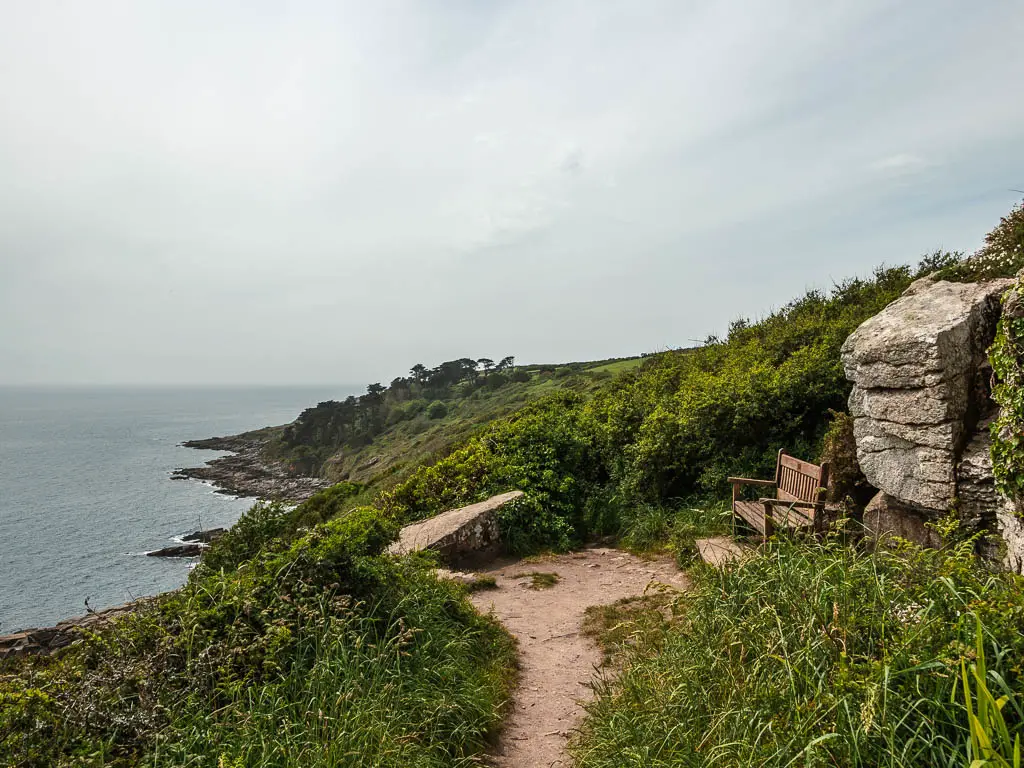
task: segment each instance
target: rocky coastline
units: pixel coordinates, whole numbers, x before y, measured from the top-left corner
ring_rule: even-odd
[[[5,658],[30,654],[49,654],[67,646],[82,637],[84,633],[95,631],[142,606],[151,604],[157,596],[139,598],[133,602],[63,620],[50,627],[30,628],[6,635],[0,636],[0,660]]]
[[[263,449],[268,439],[262,435],[244,434],[239,435],[186,441],[181,446],[203,450],[228,451],[231,455],[212,459],[202,466],[175,469],[172,473],[172,479],[190,479],[211,483],[221,494],[295,503],[300,503],[319,491],[329,486],[330,482],[321,478],[293,474],[285,464],[265,459]]]

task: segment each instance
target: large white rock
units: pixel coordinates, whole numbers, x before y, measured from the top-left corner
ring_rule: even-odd
[[[842,358],[847,377],[854,383],[850,401],[860,467],[870,483],[898,502],[942,514],[956,497],[957,467],[961,451],[973,434],[972,418],[977,419],[976,387],[998,319],[1000,295],[1013,283],[1008,279],[975,284],[925,280],[917,281],[904,295],[861,325],[843,344]]]

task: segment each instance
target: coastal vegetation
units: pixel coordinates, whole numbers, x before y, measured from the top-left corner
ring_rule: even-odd
[[[445,362],[430,370],[422,364],[414,365],[407,376],[395,377],[387,387],[377,383],[369,384],[365,394],[338,401],[325,401],[303,411],[292,424],[251,435],[266,442],[263,452],[269,459],[285,463],[294,473],[323,476],[335,481],[349,480],[379,487],[396,482],[417,465],[440,458],[486,424],[509,415],[527,403],[559,391],[591,392],[613,378],[614,374],[640,364],[640,358],[632,358],[557,365],[515,365],[512,355],[495,362],[486,358],[478,360],[467,358]]]
[[[565,549],[605,535],[636,551],[668,549],[689,566],[695,537],[724,529],[726,476],[770,474],[779,448],[810,458],[826,455],[834,464],[836,502],[856,495],[863,484],[852,455],[840,345],[854,329],[926,274],[1004,276],[1014,273],[1024,237],[1018,207],[988,240],[1012,256],[932,254],[918,267],[888,267],[803,296],[761,319],[739,319],[698,348],[626,360],[553,367],[516,367],[514,361],[460,360],[411,373],[350,401],[321,403],[272,436],[268,451],[304,470],[347,479],[294,508],[259,503],[213,545],[182,591],[162,596],[55,656],[0,661],[0,755],[17,766],[467,766],[475,763],[498,724],[513,680],[514,649],[505,631],[470,607],[463,587],[437,580],[430,557],[385,554],[401,525],[514,487],[526,492],[498,514],[504,540],[515,553]],[[593,612],[589,628],[614,658],[573,749],[581,766],[951,766],[986,765],[985,738],[1004,751],[1024,723],[1022,672],[1024,594],[1018,576],[988,571],[973,556],[975,542],[953,513],[941,529],[946,548],[862,552],[841,529],[824,542],[778,540],[753,557],[717,572],[695,565],[691,591]],[[1018,327],[1004,327],[994,360],[1005,398],[1017,397]],[[998,470],[1004,488],[1022,487],[1020,463],[1010,454]],[[362,464],[388,447],[413,446],[403,463]],[[979,701],[994,702],[1000,717],[976,710]],[[535,586],[550,586],[550,574],[529,573]]]
[[[280,505],[258,505],[236,525],[231,541],[218,542],[181,591],[167,594],[56,656],[9,660],[0,667],[0,755],[7,766],[332,766],[362,763],[397,767],[470,765],[499,720],[514,670],[513,647],[504,631],[470,607],[462,588],[435,578],[431,561],[422,557],[391,558],[381,553],[398,531],[396,522],[367,507],[348,511],[300,536],[280,536],[290,512]]]
[[[562,549],[594,535],[616,535],[638,544],[662,540],[674,542],[682,555],[693,532],[718,518],[709,501],[724,496],[727,475],[763,476],[773,470],[777,451],[783,447],[799,456],[817,457],[829,427],[845,409],[849,388],[838,356],[842,343],[857,326],[898,296],[920,272],[907,267],[880,268],[868,279],[848,279],[827,293],[812,291],[757,322],[737,319],[723,338],[711,337],[698,349],[650,356],[594,393],[558,392],[529,404],[507,418],[492,423],[444,459],[422,467],[378,497],[376,504],[400,519],[412,521],[514,486],[527,492],[523,505],[535,504],[534,513],[505,520],[511,540],[523,542],[520,549],[543,547]]]

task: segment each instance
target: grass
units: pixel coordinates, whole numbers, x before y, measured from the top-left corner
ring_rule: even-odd
[[[515,579],[530,579],[530,589],[539,590],[552,588],[560,582],[560,577],[557,573],[551,572],[530,571],[517,574],[512,577]]]
[[[1024,605],[1020,578],[983,571],[972,558],[969,543],[938,553],[908,546],[897,552],[862,553],[833,541],[818,544],[779,540],[759,556],[719,571],[702,566],[694,568],[695,587],[671,603],[673,614],[658,616],[656,603],[634,602],[591,613],[587,623],[610,652],[617,653],[624,671],[602,679],[573,751],[581,768],[716,766],[966,766],[971,735],[960,684],[962,660],[975,658],[975,616],[983,623],[988,683],[1008,698],[1002,709],[1010,738],[1021,732],[1021,655],[1024,639],[1018,628]]]
[[[481,591],[493,590],[498,588],[497,582],[495,576],[485,575],[478,575],[467,585],[467,589],[470,593]]]
[[[680,567],[686,567],[697,559],[696,539],[728,533],[731,528],[731,507],[728,502],[717,500],[706,500],[683,504],[676,509],[655,505],[638,505],[622,512],[622,530],[619,543],[626,550],[639,555],[667,551],[674,555]]]
[[[615,375],[637,368],[642,362],[642,358],[636,357],[616,361],[595,366],[586,370],[591,373],[598,373],[603,372]]]
[[[630,650],[641,647],[648,653],[654,651],[675,617],[674,589],[670,592],[666,589],[643,595],[624,598],[609,605],[588,606],[584,614],[582,633],[596,642],[603,652],[605,665],[615,665],[621,662]]]

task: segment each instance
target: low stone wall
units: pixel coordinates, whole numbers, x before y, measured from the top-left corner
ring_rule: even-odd
[[[404,527],[398,540],[388,550],[393,554],[404,554],[419,550],[429,550],[437,552],[449,563],[461,563],[485,560],[497,554],[502,547],[496,513],[501,507],[524,495],[522,491],[516,490],[493,497],[483,502],[444,512],[432,518]]]

